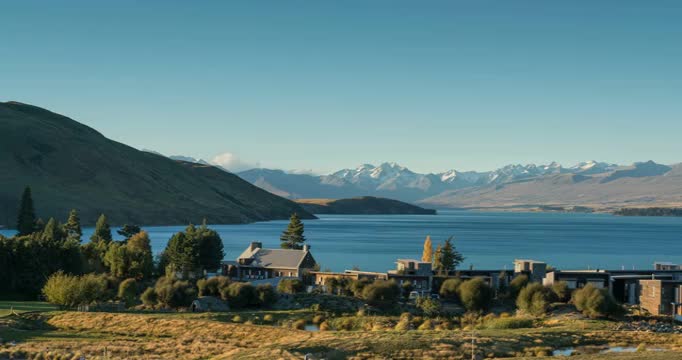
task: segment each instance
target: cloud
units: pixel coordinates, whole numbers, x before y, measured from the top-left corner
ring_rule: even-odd
[[[214,165],[219,166],[229,171],[233,172],[237,172],[260,167],[260,165],[258,162],[254,163],[248,162],[241,159],[233,153],[226,152],[215,156],[211,159],[210,163]]]

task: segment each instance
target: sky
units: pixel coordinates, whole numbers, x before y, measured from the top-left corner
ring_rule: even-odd
[[[421,173],[450,170],[489,170],[512,163],[548,163],[554,160],[567,166],[590,159],[623,164],[652,159],[667,164],[682,162],[682,2],[678,1],[416,1],[385,0],[361,1],[54,1],[4,1],[0,13],[0,101],[15,100],[47,108],[97,129],[108,137],[135,147],[217,161],[235,171],[254,166],[325,173],[366,163],[395,162]]]

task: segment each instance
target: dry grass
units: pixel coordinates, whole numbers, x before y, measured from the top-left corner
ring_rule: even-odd
[[[43,329],[26,331],[23,341],[11,351],[24,351],[27,358],[35,358],[31,354],[41,353],[44,359],[69,359],[78,354],[84,354],[89,359],[101,358],[106,350],[110,359],[298,359],[308,352],[329,359],[459,359],[470,356],[470,333],[459,330],[440,330],[398,331],[379,328],[372,331],[335,331],[309,332],[274,326],[238,324],[215,320],[212,316],[184,314],[127,314],[66,312],[51,314]],[[613,324],[607,322],[574,320],[532,329],[498,329],[476,330],[476,352],[485,357],[533,357],[550,354],[552,349],[584,345],[645,345],[682,351],[682,336],[678,335],[617,331],[613,330]],[[682,358],[682,353],[666,352],[667,358],[655,353],[627,354],[613,359],[652,360]],[[5,350],[0,350],[0,360]],[[0,337],[4,333],[0,326]]]

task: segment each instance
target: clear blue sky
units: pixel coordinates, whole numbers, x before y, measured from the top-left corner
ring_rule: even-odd
[[[369,162],[396,161],[417,171],[486,170],[510,163],[546,163],[554,160],[568,165],[590,159],[621,163],[652,159],[664,163],[682,162],[682,1],[393,1],[4,1],[0,13],[0,101],[14,100],[35,104],[70,116],[130,146],[209,159],[221,153],[230,153],[242,162],[284,169],[311,169],[319,173]]]

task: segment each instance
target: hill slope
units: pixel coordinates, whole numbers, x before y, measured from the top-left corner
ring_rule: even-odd
[[[162,156],[142,151],[108,139],[96,131],[71,119],[38,107],[14,102],[0,103],[0,191],[0,224],[14,225],[19,198],[24,186],[31,185],[39,217],[55,216],[64,219],[71,208],[78,208],[84,224],[92,224],[100,213],[105,213],[113,224],[132,223],[150,225],[198,223],[205,217],[209,223],[240,223],[276,219],[286,219],[295,211],[305,218],[314,217],[291,201],[276,196],[248,183],[235,175],[211,166],[172,160]]]
[[[301,199],[296,201],[303,207],[310,212],[316,214],[364,214],[369,215],[392,214],[408,214],[435,215],[436,211],[431,209],[427,209],[400,201],[389,199],[367,196],[347,199]]]

